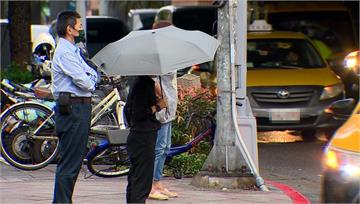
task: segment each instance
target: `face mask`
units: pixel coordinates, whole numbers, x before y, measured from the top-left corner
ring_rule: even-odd
[[[83,29],[78,31],[79,32],[79,36],[74,36],[75,45],[76,44],[81,42],[85,43],[86,41],[85,35],[85,31]]]

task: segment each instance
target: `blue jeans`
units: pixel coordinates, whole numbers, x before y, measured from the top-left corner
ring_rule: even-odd
[[[75,185],[83,160],[86,150],[86,148],[90,126],[91,112],[91,104],[73,104],[71,112],[69,115],[61,115],[58,111],[57,106],[55,109],[56,132],[59,138],[59,150],[60,158],[57,165],[55,180],[53,203],[72,203],[72,196]]]
[[[158,181],[161,179],[166,158],[167,153],[170,149],[171,145],[172,126],[170,121],[161,125],[161,129],[158,130],[157,140],[156,142],[155,149],[155,153],[154,174],[153,179],[154,181]]]

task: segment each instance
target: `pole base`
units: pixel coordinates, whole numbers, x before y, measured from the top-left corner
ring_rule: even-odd
[[[252,189],[250,190],[258,189],[256,186],[256,181],[252,174],[228,174],[220,175],[205,171],[200,171],[192,180],[191,185],[192,185],[199,188],[220,189],[218,190],[231,189],[245,189],[247,190]]]

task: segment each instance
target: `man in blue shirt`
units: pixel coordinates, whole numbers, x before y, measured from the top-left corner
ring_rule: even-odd
[[[74,45],[83,35],[84,30],[80,21],[81,17],[76,11],[64,11],[59,14],[57,18],[57,32],[60,38],[57,45],[53,58],[52,77],[52,90],[54,97],[57,101],[55,112],[56,132],[59,138],[59,148],[60,158],[57,165],[55,181],[54,194],[53,203],[72,203],[72,197],[73,191],[82,163],[85,154],[90,126],[91,114],[91,99],[92,93],[95,89],[97,78],[97,72],[93,69],[85,62],[80,53],[80,49]],[[66,105],[62,104],[66,100]]]

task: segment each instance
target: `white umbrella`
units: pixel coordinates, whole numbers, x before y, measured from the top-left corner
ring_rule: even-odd
[[[162,75],[173,71],[213,60],[216,51],[219,44],[218,40],[205,33],[198,31],[187,31],[173,26],[170,26],[158,29],[150,30],[133,31],[123,38],[115,42],[108,45],[97,53],[92,59],[97,64],[102,66],[108,74],[115,75]]]

